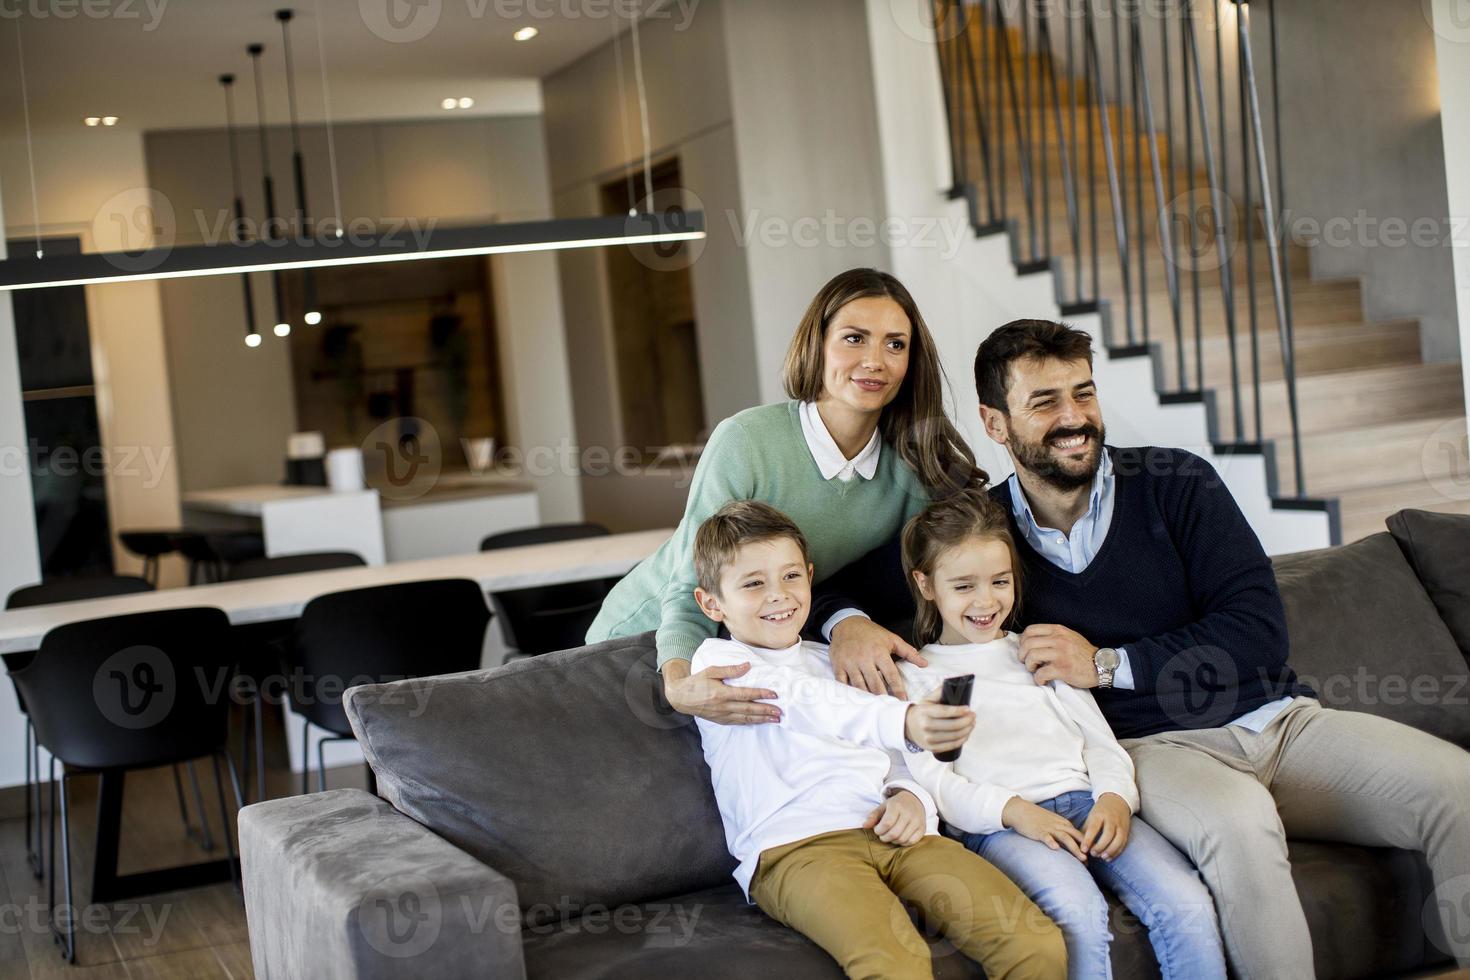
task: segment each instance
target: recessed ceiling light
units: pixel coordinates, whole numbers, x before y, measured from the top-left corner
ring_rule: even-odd
[[[457,100],[458,109],[468,109],[474,106],[474,99],[469,97],[462,97]]]
[[[529,26],[517,30],[513,36],[516,41],[526,41],[535,38],[539,33],[539,29],[533,26]]]
[[[104,116],[101,121],[103,126],[110,127],[115,126],[118,121],[118,117],[114,116]]]
[[[89,127],[97,127],[101,122],[101,117],[91,116],[84,119],[84,124]]]
[[[453,98],[446,98],[441,101],[441,107],[446,110],[451,110],[457,108],[457,100]]]

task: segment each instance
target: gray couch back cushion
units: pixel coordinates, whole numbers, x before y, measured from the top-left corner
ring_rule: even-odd
[[[1464,655],[1470,659],[1470,515],[1447,514],[1405,509],[1388,518],[1388,527],[1431,598]]]
[[[593,904],[612,906],[728,883],[734,864],[728,853],[697,731],[688,717],[672,712],[662,697],[651,633],[519,661],[495,670],[352,688],[343,703],[385,798],[399,810],[514,880],[527,925],[559,920]]]
[[[1316,689],[1324,707],[1365,711],[1415,726],[1466,747],[1470,744],[1470,671],[1447,627],[1391,535],[1384,531],[1340,548],[1294,554],[1275,559],[1274,568],[1286,610],[1291,649],[1290,662],[1304,681]]]

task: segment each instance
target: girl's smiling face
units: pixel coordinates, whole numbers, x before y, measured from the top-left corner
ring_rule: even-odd
[[[972,644],[987,643],[999,637],[1015,603],[1015,575],[1010,548],[1003,541],[988,537],[971,539],[944,551],[935,565],[932,577],[916,570],[912,573],[924,599],[934,602],[943,624],[939,644]]]

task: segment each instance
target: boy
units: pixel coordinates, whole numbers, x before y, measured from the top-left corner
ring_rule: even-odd
[[[849,977],[931,978],[932,957],[900,900],[912,902],[991,978],[1064,978],[1065,952],[1060,932],[1002,873],[957,843],[938,835],[934,801],[898,767],[891,771],[890,751],[944,750],[961,745],[975,723],[970,709],[872,695],[834,681],[824,647],[799,640],[809,609],[812,570],[804,537],[792,521],[765,503],[734,500],[700,526],[694,544],[698,602],[705,615],[726,627],[732,639],[707,639],[695,653],[691,667],[750,665],[738,683],[769,690],[782,715],[776,724],[721,726],[697,719],[730,851],[740,863],[734,874],[749,898],[771,916],[808,936],[837,960]]]

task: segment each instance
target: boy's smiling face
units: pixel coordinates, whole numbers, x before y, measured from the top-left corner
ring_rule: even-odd
[[[769,649],[784,649],[798,643],[810,608],[812,566],[806,562],[796,541],[788,537],[778,537],[741,544],[733,558],[721,571],[718,594],[712,594],[700,588],[695,589],[696,599],[707,617],[725,625],[733,638],[749,645]]]

